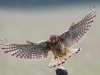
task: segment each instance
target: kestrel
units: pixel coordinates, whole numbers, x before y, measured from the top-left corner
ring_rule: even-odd
[[[42,41],[37,43],[33,43],[29,41],[27,41],[27,44],[17,44],[9,43],[6,39],[6,42],[5,42],[1,40],[2,43],[0,44],[4,46],[4,47],[0,49],[6,50],[3,52],[7,53],[11,53],[11,56],[15,56],[19,58],[22,58],[32,60],[38,60],[43,59],[48,57],[48,53],[51,52],[52,52],[54,56],[53,57],[51,61],[47,67],[52,68],[56,66],[60,66],[59,65],[64,63],[67,58],[72,57],[70,56],[76,53],[78,53],[79,50],[80,52],[80,48],[76,49],[72,49],[72,47],[80,43],[90,29],[94,20],[95,16],[96,18],[96,13],[95,8],[92,8],[90,11],[82,20],[75,24],[73,23],[70,27],[69,29],[62,33],[58,35],[51,35],[48,40]]]

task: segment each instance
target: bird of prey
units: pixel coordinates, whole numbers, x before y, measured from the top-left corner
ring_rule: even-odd
[[[51,61],[47,67],[52,68],[60,65],[64,63],[67,58],[72,57],[70,56],[76,53],[78,53],[79,50],[80,52],[80,48],[76,49],[72,49],[73,46],[75,46],[80,43],[90,29],[94,20],[95,16],[96,18],[96,13],[95,8],[92,8],[88,14],[80,21],[77,23],[75,25],[73,21],[73,23],[70,27],[69,29],[62,33],[58,35],[51,35],[48,40],[45,40],[37,43],[33,43],[29,41],[27,41],[27,44],[15,44],[11,43],[6,40],[5,42],[1,40],[1,45],[5,46],[4,47],[0,49],[3,49],[5,53],[11,53],[11,56],[15,56],[19,58],[22,58],[32,60],[38,60],[43,59],[48,57],[48,53],[51,52],[53,53],[53,57]]]

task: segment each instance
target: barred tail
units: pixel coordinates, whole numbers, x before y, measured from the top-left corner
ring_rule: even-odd
[[[66,50],[66,54],[61,57],[58,56],[58,57],[53,56],[53,57],[51,61],[47,67],[48,68],[53,68],[62,64],[65,63],[65,59],[66,60],[72,56],[73,55],[79,52],[80,51],[80,47],[79,49],[72,49]]]

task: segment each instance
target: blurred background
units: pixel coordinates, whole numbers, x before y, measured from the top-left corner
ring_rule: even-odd
[[[81,47],[83,49],[77,54],[76,54],[67,60],[65,64],[62,65],[68,70],[69,74],[70,75],[100,75],[100,51],[100,28],[99,30],[100,26],[100,1],[98,0],[0,0],[0,38],[1,40],[8,39],[8,41],[12,43],[16,43],[21,44],[26,43],[26,39],[27,40],[34,42],[37,42],[43,40],[47,40],[51,34],[59,34],[64,31],[68,29],[73,22],[77,23],[78,22],[89,12],[91,6],[92,8],[94,4],[97,12],[97,18],[96,16],[94,23],[93,21],[93,26],[88,34],[81,43],[77,46],[74,47],[77,48]],[[50,70],[45,67],[48,65],[52,58],[52,53],[49,54],[48,59],[43,60],[39,61],[33,61],[21,60],[14,57],[11,57],[10,54],[6,54],[2,51],[4,50],[0,50],[0,75],[56,75],[55,70],[56,68]]]

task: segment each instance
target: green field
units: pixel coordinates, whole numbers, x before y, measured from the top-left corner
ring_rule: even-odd
[[[38,42],[39,41],[48,39],[51,34],[59,34],[69,28],[72,23],[73,22],[77,23],[79,21],[87,14],[90,8],[90,6],[83,6],[79,7],[66,7],[50,9],[36,10],[20,10],[10,9],[8,10],[0,8],[0,38],[1,40],[8,39],[8,41],[12,43],[16,43],[21,44],[26,43],[26,39],[27,40],[34,42]],[[93,21],[93,26],[88,34],[81,43],[77,46],[74,47],[77,48],[82,48],[82,50],[77,54],[73,56],[69,59],[66,62],[66,63],[62,65],[68,70],[69,74],[70,75],[100,75],[100,35],[100,7],[98,4],[97,6],[95,5],[96,6],[97,16],[95,19],[94,23]],[[56,68],[50,70],[45,68],[48,65],[52,58],[52,53],[49,54],[48,59],[43,60],[39,61],[30,61],[18,59],[14,57],[11,57],[10,54],[6,54],[2,51],[4,50],[0,50],[0,75],[56,75],[55,72],[55,70]]]

